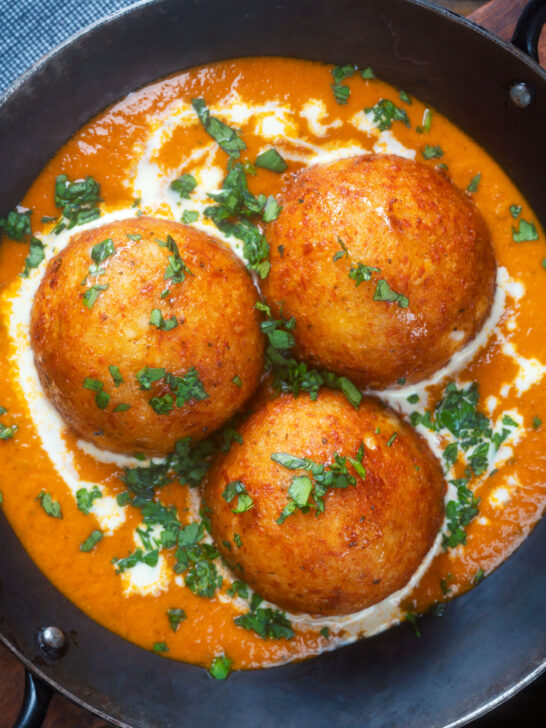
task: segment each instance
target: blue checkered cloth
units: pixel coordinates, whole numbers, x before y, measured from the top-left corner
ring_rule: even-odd
[[[134,0],[0,0],[0,94],[7,89],[14,80],[48,52],[74,34],[95,21],[118,10],[133,4]]]

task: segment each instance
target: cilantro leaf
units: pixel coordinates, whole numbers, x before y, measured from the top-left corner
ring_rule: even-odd
[[[533,221],[529,222],[521,218],[519,221],[519,225],[517,230],[512,225],[512,237],[513,241],[518,243],[530,241],[538,240],[539,236]]]
[[[352,266],[349,272],[348,276],[355,281],[355,286],[358,287],[362,282],[371,280],[373,272],[381,272],[380,268],[365,265],[360,262],[356,266]]]
[[[275,172],[280,173],[284,172],[288,166],[282,157],[276,149],[270,148],[257,156],[255,162],[256,166]]]
[[[97,266],[105,260],[114,255],[116,251],[116,249],[111,238],[109,238],[93,246],[91,250],[90,256]]]
[[[376,289],[374,293],[373,300],[391,302],[396,302],[400,308],[407,308],[409,305],[409,299],[405,296],[392,290],[389,285],[384,279],[380,279],[377,283]]]
[[[235,618],[234,619],[235,624],[245,629],[256,633],[265,640],[270,639],[285,639],[289,640],[293,638],[295,634],[290,622],[283,612],[269,608],[257,608]]]
[[[472,194],[476,192],[477,192],[480,183],[481,177],[481,172],[480,172],[474,176],[471,181],[467,187],[467,191]]]
[[[240,152],[246,149],[246,145],[234,130],[223,122],[216,118],[211,116],[204,99],[200,98],[192,99],[192,105],[197,115],[205,130],[231,158],[239,158]]]
[[[426,145],[422,151],[422,154],[425,159],[428,160],[435,158],[441,158],[444,153],[441,147],[437,145],[436,146]]]
[[[70,182],[65,174],[57,175],[55,186],[55,205],[62,209],[62,218],[53,230],[57,234],[66,228],[70,229],[76,225],[87,223],[100,217],[100,210],[98,206],[100,200],[100,186],[90,175],[84,180]]]
[[[36,500],[40,501],[41,506],[47,515],[51,517],[61,519],[63,518],[60,504],[52,499],[51,495],[44,490],[42,490],[40,494],[37,496]]]
[[[83,295],[83,301],[84,305],[88,308],[92,308],[95,303],[102,292],[108,290],[109,287],[108,284],[95,284],[85,291]]]
[[[373,107],[365,108],[364,111],[372,116],[374,122],[378,127],[381,132],[391,128],[393,121],[400,121],[408,127],[410,127],[409,118],[406,111],[396,106],[392,101],[385,99],[380,99]]]
[[[167,610],[167,615],[172,631],[175,632],[177,631],[180,624],[187,616],[184,610],[180,608],[172,608]]]
[[[80,545],[80,550],[83,552],[90,552],[99,542],[103,537],[103,531],[96,529],[98,530],[93,530],[86,540]]]
[[[77,506],[80,511],[88,516],[92,508],[94,500],[101,498],[102,494],[100,490],[96,485],[90,490],[83,488],[77,489],[76,496]]]
[[[197,185],[197,182],[194,176],[190,174],[183,174],[182,176],[172,181],[170,187],[174,192],[178,193],[181,199],[190,199],[190,193],[194,190]]]
[[[238,480],[236,481],[232,481],[227,484],[222,494],[222,496],[227,503],[231,503],[237,496],[237,501],[234,508],[232,508],[232,512],[236,514],[243,513],[251,509],[255,505],[251,497],[248,493],[242,481]]]
[[[149,324],[155,326],[161,330],[166,332],[171,330],[178,326],[179,322],[176,316],[174,314],[169,320],[165,320],[162,313],[160,309],[153,309],[150,316]]]
[[[232,660],[228,657],[224,655],[222,655],[214,658],[208,673],[216,680],[225,680],[228,676],[230,672],[230,665],[232,664]]]

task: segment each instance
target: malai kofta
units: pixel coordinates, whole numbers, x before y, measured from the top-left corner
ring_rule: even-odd
[[[456,188],[443,172],[396,155],[367,155],[315,166],[288,176],[281,196],[283,209],[277,220],[268,226],[267,235],[270,245],[271,272],[262,286],[270,306],[297,320],[296,339],[299,356],[351,378],[359,385],[376,388],[392,385],[402,377],[409,383],[423,379],[445,364],[453,354],[475,336],[489,312],[495,288],[495,259],[487,226],[469,197]]]
[[[168,453],[178,439],[190,436],[196,441],[215,430],[243,405],[258,384],[263,364],[263,343],[255,308],[257,293],[242,263],[223,243],[191,227],[164,220],[144,217],[119,221],[75,235],[66,248],[50,261],[32,308],[31,333],[36,365],[46,394],[74,431],[98,446],[120,452]]]
[[[430,549],[443,519],[445,486],[440,466],[425,443],[391,411],[371,399],[364,399],[357,410],[339,393],[323,390],[314,402],[307,396],[282,395],[265,403],[241,426],[242,445],[236,445],[213,465],[205,484],[204,495],[210,514],[213,535],[223,555],[235,572],[263,597],[289,610],[324,615],[350,614],[377,603],[405,585]]]

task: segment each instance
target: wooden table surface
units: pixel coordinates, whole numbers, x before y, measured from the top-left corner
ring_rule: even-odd
[[[517,18],[526,0],[495,0],[488,2],[481,0],[438,0],[438,3],[464,15],[471,15],[474,20],[493,30],[504,39],[510,39]],[[13,656],[0,643],[0,728],[8,728],[13,724],[18,712],[23,693],[24,675],[23,668]],[[57,694],[53,699],[43,728],[105,728],[104,722],[90,715]],[[540,55],[542,65],[546,65],[546,33],[542,33]],[[506,726],[516,724],[507,721]]]

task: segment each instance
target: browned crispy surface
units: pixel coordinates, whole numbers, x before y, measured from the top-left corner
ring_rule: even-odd
[[[113,451],[164,453],[171,450],[176,440],[190,435],[198,440],[217,428],[245,403],[258,383],[263,362],[263,339],[254,305],[258,296],[247,271],[235,255],[220,242],[188,226],[157,219],[143,217],[114,223],[75,235],[65,250],[51,261],[33,304],[31,336],[38,370],[48,396],[71,427],[83,437]],[[192,400],[168,414],[155,414],[148,400],[171,392],[165,380],[155,383],[149,391],[143,391],[134,375],[146,366],[162,368],[182,378],[191,367],[196,368],[208,397],[201,401]],[[165,239],[170,234],[178,245],[181,258],[190,271],[183,282],[173,285],[164,279],[170,253],[156,241]],[[91,265],[90,248],[111,237],[117,252],[101,264],[106,274],[89,278],[85,286],[80,285]],[[95,403],[95,393],[82,387],[85,376],[99,380],[111,398],[107,408],[100,410]],[[159,307],[166,321],[176,315],[180,325],[166,332],[149,323],[151,311]],[[93,283],[108,284],[91,309],[83,305],[82,293]],[[108,369],[110,365],[118,366],[125,382],[116,388]],[[121,402],[132,405],[128,411],[115,413],[111,410]],[[168,286],[171,292],[165,299],[159,297]],[[127,234],[142,236],[139,240],[128,239]],[[238,375],[241,387],[232,381]]]
[[[447,362],[454,352],[474,337],[489,312],[494,291],[496,264],[486,225],[467,195],[459,191],[444,174],[427,165],[391,155],[369,155],[316,166],[288,177],[282,195],[283,209],[278,219],[267,227],[267,235],[271,248],[271,271],[262,288],[267,299],[277,312],[284,301],[283,314],[297,317],[295,333],[300,357],[348,376],[361,385],[382,388],[404,376],[410,383],[426,377]],[[395,302],[372,300],[379,279],[385,279],[392,290],[409,298],[409,306],[403,309]],[[359,263],[381,269],[359,285],[348,274]],[[342,251],[341,239],[348,253],[334,261],[335,254]]]
[[[378,602],[406,584],[432,544],[442,521],[445,486],[440,467],[426,445],[412,429],[373,399],[364,399],[357,412],[340,393],[323,390],[315,403],[306,395],[284,395],[265,401],[240,427],[243,445],[233,444],[229,453],[216,461],[209,474],[204,491],[205,501],[211,509],[212,531],[219,549],[238,574],[262,596],[286,609],[327,615],[351,613]],[[288,500],[287,492],[294,475],[303,475],[303,471],[289,470],[271,460],[271,453],[282,452],[326,464],[332,463],[334,453],[355,457],[362,441],[365,448],[363,464],[367,471],[364,481],[358,476],[356,484],[345,489],[331,489],[325,497],[325,512],[317,517],[312,509],[307,513],[297,511],[280,525],[276,522]],[[235,500],[228,504],[222,495],[227,484],[240,479],[255,503],[246,513],[234,514]],[[234,533],[239,534],[243,546],[237,547]],[[397,435],[389,447],[388,442],[396,431]],[[350,464],[350,473],[357,475]]]

